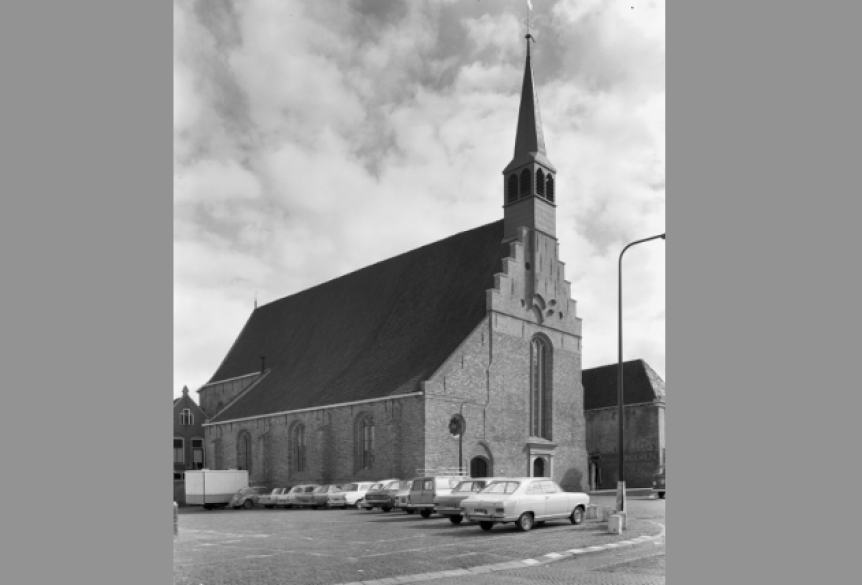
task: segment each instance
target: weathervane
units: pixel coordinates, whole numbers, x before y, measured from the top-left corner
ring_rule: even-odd
[[[527,33],[525,37],[527,40],[527,51],[529,56],[529,42],[531,39],[534,43],[536,42],[534,37],[531,33],[533,26],[530,21],[530,13],[532,9],[532,4],[531,0],[527,0],[527,18],[522,22],[525,22],[527,30]]]

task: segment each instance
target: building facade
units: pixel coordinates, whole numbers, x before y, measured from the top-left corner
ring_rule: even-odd
[[[513,160],[503,169],[502,220],[457,234],[255,309],[213,377],[198,391],[202,408],[214,415],[205,426],[207,463],[214,469],[248,469],[251,483],[274,486],[311,482],[334,483],[395,477],[410,479],[422,470],[460,467],[474,475],[548,476],[569,490],[587,490],[588,470],[581,364],[581,324],[559,254],[556,236],[557,171],[547,158],[534,84],[528,44]]]
[[[190,469],[203,469],[206,464],[205,434],[203,425],[206,421],[206,416],[203,410],[197,405],[189,394],[188,387],[183,387],[182,396],[174,400],[173,411],[174,478],[180,480],[184,471]]]
[[[652,487],[652,477],[660,465],[665,465],[666,453],[665,416],[665,383],[642,359],[623,363],[624,399],[624,444],[625,476],[627,488]],[[592,490],[617,488],[619,463],[618,458],[618,363],[584,370],[583,375],[585,414],[587,433],[587,449],[589,456],[589,484]]]

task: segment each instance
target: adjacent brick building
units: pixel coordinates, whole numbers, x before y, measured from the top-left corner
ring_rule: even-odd
[[[206,463],[204,442],[205,438],[203,424],[206,420],[206,416],[204,412],[189,395],[188,387],[183,387],[182,396],[174,399],[173,410],[174,473],[175,479],[179,479],[183,471],[190,469],[202,469]]]
[[[660,465],[665,465],[665,382],[642,360],[623,362],[624,400],[624,442],[625,478],[627,488],[651,487],[652,476]],[[590,458],[589,473],[589,484],[592,489],[616,489],[618,474],[618,364],[583,370],[584,402],[587,433],[586,446]]]
[[[503,171],[503,219],[408,252],[255,309],[215,374],[199,391],[201,408],[214,415],[205,426],[208,467],[249,469],[251,483],[270,485],[415,477],[418,469],[463,467],[476,475],[538,475],[552,477],[569,490],[586,490],[588,466],[581,367],[581,325],[559,255],[556,234],[556,171],[546,155],[528,48],[513,160]],[[455,437],[453,420],[462,422],[464,434]]]

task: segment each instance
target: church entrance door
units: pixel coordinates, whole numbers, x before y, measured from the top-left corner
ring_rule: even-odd
[[[470,476],[474,478],[481,477],[490,477],[488,463],[485,458],[476,456],[470,461]]]

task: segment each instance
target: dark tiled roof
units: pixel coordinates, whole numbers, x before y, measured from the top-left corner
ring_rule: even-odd
[[[633,404],[651,402],[664,399],[665,392],[664,383],[652,369],[642,359],[623,362],[624,404]],[[582,379],[584,390],[584,410],[618,406],[618,363],[595,368],[582,370]]]
[[[268,375],[215,418],[213,422],[413,392],[444,362],[486,315],[486,290],[493,287],[493,275],[502,271],[501,259],[507,255],[509,245],[503,246],[503,221],[498,221],[425,246],[260,307],[254,311],[210,383],[260,371],[260,356],[265,356]]]

